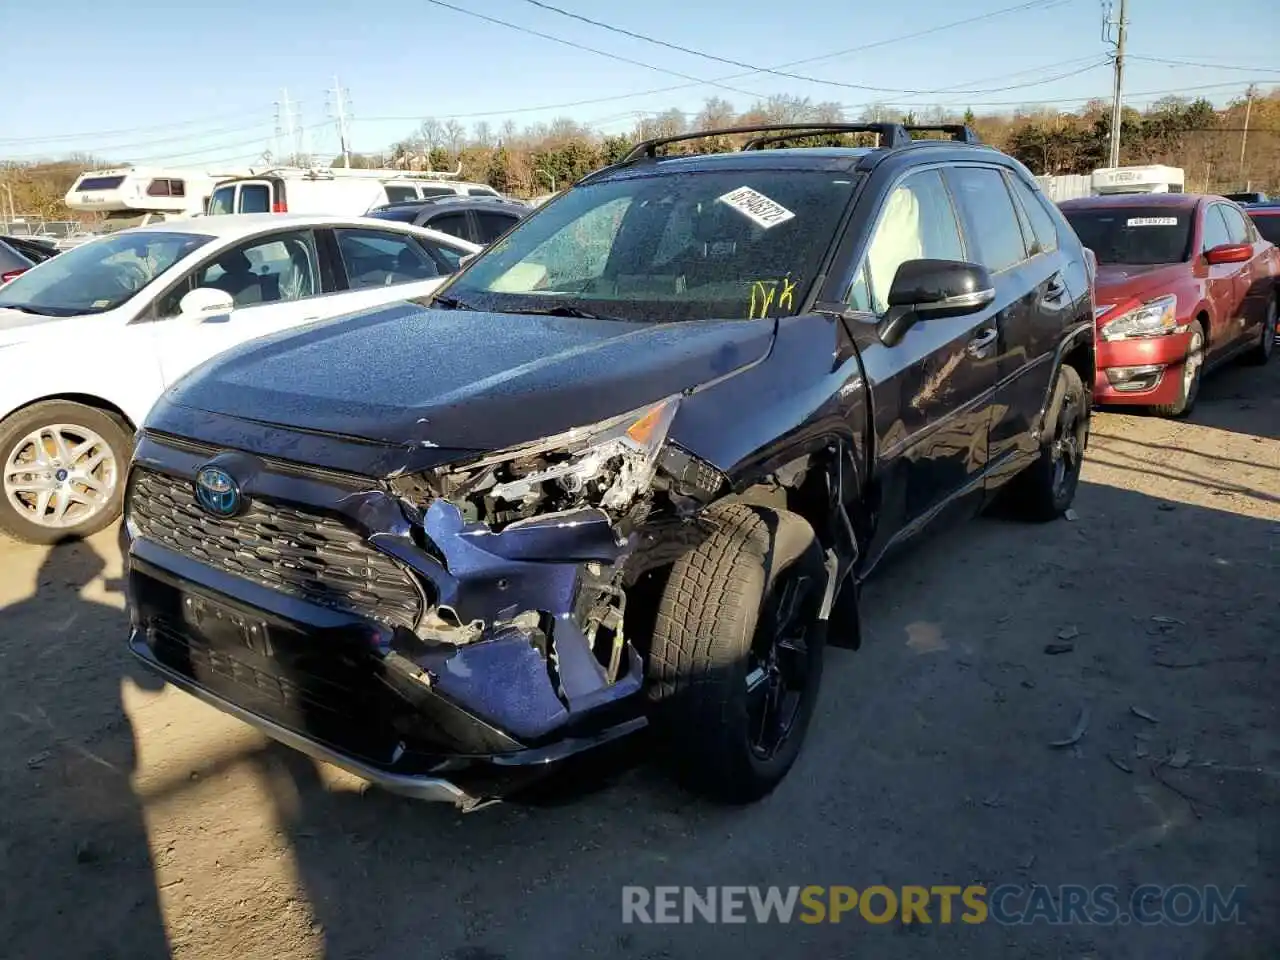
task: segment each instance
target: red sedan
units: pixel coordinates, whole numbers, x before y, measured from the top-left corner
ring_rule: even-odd
[[[1096,288],[1097,357],[1094,397],[1099,404],[1144,405],[1164,415],[1181,416],[1193,408],[1203,372],[1242,355],[1264,364],[1272,353],[1277,331],[1277,299],[1280,294],[1280,250],[1261,235],[1237,205],[1220,197],[1183,194],[1136,194],[1084,198],[1062,202],[1061,209],[1085,246],[1093,251],[1098,261]]]

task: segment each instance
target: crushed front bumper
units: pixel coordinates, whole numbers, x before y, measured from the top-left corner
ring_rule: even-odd
[[[191,480],[214,451],[179,448],[144,435],[137,448],[128,493],[130,647],[143,663],[177,686],[293,747],[397,793],[471,808],[543,777],[560,762],[644,728],[640,655],[619,637],[621,669],[610,677],[582,623],[582,610],[622,551],[607,524],[592,516],[559,517],[493,533],[481,525],[464,523],[451,504],[438,500],[414,524],[394,497],[331,477],[295,477],[289,467],[240,455],[232,465],[251,507],[237,518],[213,518],[195,506]],[[460,644],[434,635],[425,615],[443,610],[469,640]]]

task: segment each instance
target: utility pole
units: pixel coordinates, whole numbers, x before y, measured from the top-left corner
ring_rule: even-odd
[[[1119,10],[1117,19],[1111,19],[1112,8],[1111,0],[1105,0],[1103,28],[1103,41],[1113,45],[1115,52],[1113,56],[1114,72],[1112,111],[1110,131],[1109,167],[1119,167],[1122,118],[1122,97],[1124,61],[1128,22],[1127,15],[1127,0],[1119,0]]]
[[[287,89],[283,89],[281,100],[276,102],[276,137],[278,141],[282,141],[287,151],[291,151],[294,155],[286,162],[297,163],[297,155],[300,151],[298,140],[299,134],[296,128],[296,104],[290,100]],[[277,145],[275,152],[277,156],[281,156],[281,152]]]
[[[1246,107],[1243,125],[1239,162],[1239,174],[1241,181],[1245,180],[1245,162],[1248,130],[1250,119],[1252,102],[1257,93],[1256,84],[1250,84],[1246,92]],[[1249,190],[1252,182],[1248,180],[1245,184],[1245,191]]]
[[[349,92],[340,85],[337,75],[334,76],[334,88],[330,92],[333,98],[329,105],[337,126],[341,151],[345,167],[350,169],[350,144],[348,126],[347,106],[346,102]]]

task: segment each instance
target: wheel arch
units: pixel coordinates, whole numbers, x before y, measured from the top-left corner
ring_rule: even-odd
[[[117,418],[127,429],[130,434],[137,433],[137,424],[122,407],[98,395],[72,392],[57,392],[31,399],[10,409],[0,417],[0,422],[39,403],[60,401],[75,403],[100,410]]]
[[[1087,396],[1092,396],[1096,373],[1095,327],[1092,318],[1088,322],[1080,322],[1067,332],[1057,347],[1053,361],[1052,373],[1048,380],[1039,412],[1034,423],[1034,432],[1037,439],[1043,433],[1052,402],[1059,371],[1067,365],[1076,371],[1085,387]]]

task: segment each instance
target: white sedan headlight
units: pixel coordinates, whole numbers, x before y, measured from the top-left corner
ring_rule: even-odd
[[[1179,327],[1177,320],[1177,297],[1171,294],[1150,300],[1106,322],[1099,331],[1103,341],[1110,341],[1161,336],[1179,332],[1184,328]]]

